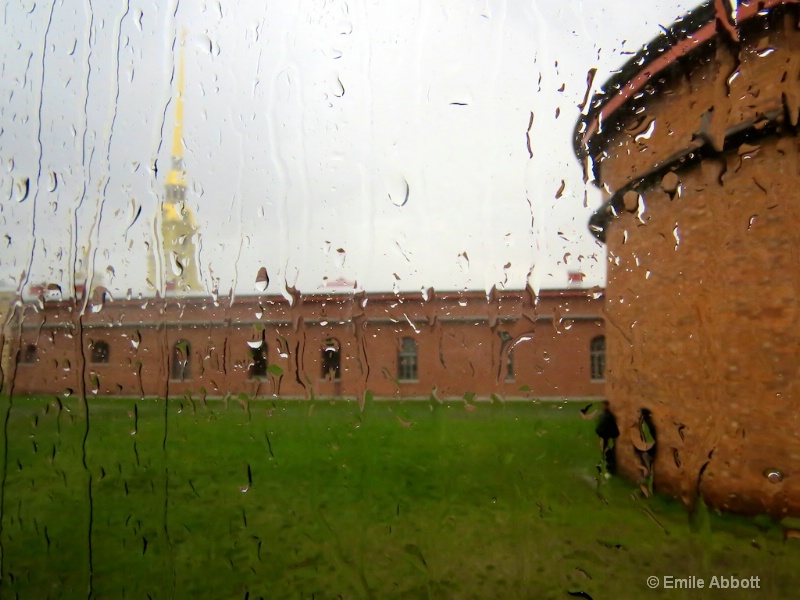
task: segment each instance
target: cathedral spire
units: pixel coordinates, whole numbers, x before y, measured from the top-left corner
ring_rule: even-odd
[[[175,120],[173,130],[172,153],[171,159],[172,159],[171,169],[167,175],[166,186],[180,186],[186,188],[185,177],[183,160],[184,156],[183,137],[183,124],[184,106],[183,102],[185,70],[185,33],[181,35],[180,50],[180,56],[178,68],[178,76],[177,91],[175,101]],[[181,196],[185,196],[184,192]]]
[[[187,191],[183,137],[184,118],[185,34],[180,39],[180,56],[177,69],[177,88],[175,92],[175,119],[173,129],[171,168],[166,177],[164,195],[157,227],[158,251],[160,265],[156,264],[155,256],[150,262],[149,279],[152,286],[168,295],[202,292],[199,264],[199,228],[196,224],[193,211],[186,201]]]

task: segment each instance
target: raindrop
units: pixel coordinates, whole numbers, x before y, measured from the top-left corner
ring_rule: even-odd
[[[195,36],[193,41],[197,48],[208,54],[211,54],[213,50],[213,42],[207,35],[201,34],[196,36]]]
[[[562,197],[566,187],[566,182],[562,178],[560,186],[556,192],[555,197],[555,199],[559,199]]]
[[[62,290],[59,285],[54,283],[49,283],[46,288],[46,298],[49,300],[59,301],[62,300]]]
[[[531,130],[533,126],[534,122],[534,113],[535,112],[531,111],[530,118],[526,134],[526,140],[528,153],[530,158],[533,158],[533,153],[531,143]]]
[[[770,483],[778,483],[782,482],[784,477],[782,472],[777,469],[768,469],[764,471],[764,475]]]
[[[648,124],[646,128],[634,137],[634,139],[637,143],[643,140],[649,140],[654,132],[656,124],[656,120],[651,120]]]
[[[579,106],[580,111],[583,112],[589,101],[591,96],[591,91],[595,76],[597,72],[597,68],[592,67],[587,73],[586,84],[586,89],[584,97],[582,102]]]
[[[255,282],[255,287],[257,291],[262,292],[266,291],[269,285],[269,276],[266,268],[262,266],[258,271]]]
[[[405,178],[402,178],[402,183],[398,182],[396,186],[393,186],[395,191],[391,191],[387,194],[389,199],[396,207],[403,207],[408,202],[410,191],[409,185]]]
[[[757,51],[757,56],[762,58],[767,56],[774,52],[775,48],[770,47],[765,49],[758,52]]]
[[[339,248],[335,251],[337,252],[336,259],[336,263],[339,268],[343,267],[345,263],[346,257],[346,252],[343,248]]]
[[[140,206],[137,207],[135,200],[131,199],[130,202],[129,224],[126,229],[126,234],[130,229],[137,221],[142,212],[142,207]]]
[[[58,183],[58,177],[56,173],[55,172],[51,172],[48,186],[48,190],[49,192],[53,192],[57,189]]]
[[[457,261],[461,270],[466,273],[469,272],[469,259],[468,255],[466,251],[465,251],[458,255]]]
[[[340,78],[337,77],[337,84],[333,87],[335,87],[335,92],[334,90],[333,94],[335,97],[340,98],[344,96],[345,94],[345,89],[342,82]]]
[[[680,243],[680,240],[677,223],[672,232],[676,243],[675,244],[676,251]]]
[[[183,272],[183,266],[180,261],[179,262],[177,252],[172,251],[170,255],[170,262],[172,271],[175,276],[181,276]]]
[[[630,190],[623,195],[623,203],[626,211],[631,212],[635,211],[638,208],[640,196],[636,191]]]
[[[665,174],[661,182],[661,186],[664,191],[670,194],[674,193],[678,187],[680,182],[679,178],[677,174],[673,172],[668,172],[670,173]]]
[[[261,348],[265,341],[261,340],[257,340],[255,341],[248,341],[247,343],[250,348],[255,349]]]
[[[750,216],[748,223],[748,228],[747,226],[748,231],[751,230],[755,223],[758,216],[758,215],[753,214],[755,215]]]
[[[30,188],[30,181],[28,177],[26,177],[16,184],[17,195],[16,202],[22,202],[26,200],[29,194]]]

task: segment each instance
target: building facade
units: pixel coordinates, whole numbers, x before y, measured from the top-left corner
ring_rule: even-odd
[[[576,151],[609,194],[606,203],[593,217],[589,228],[607,244],[609,260],[605,308],[608,338],[608,396],[622,431],[618,458],[621,470],[634,479],[653,478],[656,489],[675,495],[693,506],[700,497],[715,507],[736,512],[800,516],[800,417],[797,406],[800,378],[800,330],[796,325],[800,279],[798,261],[800,206],[794,198],[800,179],[800,140],[797,127],[800,110],[800,8],[796,2],[739,3],[733,12],[722,2],[703,4],[650,44],[606,85],[576,130]],[[652,449],[644,431],[647,420],[657,439]]]
[[[379,398],[509,398],[600,397],[603,393],[605,346],[601,293],[587,290],[542,291],[536,298],[528,291],[439,293],[419,294],[339,294],[300,296],[250,296],[220,303],[198,297],[89,302],[80,316],[81,302],[43,300],[17,309],[13,393],[102,396],[165,397],[221,397],[240,394],[253,398],[348,398],[362,400],[368,392]]]

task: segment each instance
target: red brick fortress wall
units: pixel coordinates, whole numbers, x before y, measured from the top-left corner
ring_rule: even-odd
[[[700,496],[713,506],[740,512],[800,515],[800,417],[797,410],[800,331],[797,325],[800,272],[798,261],[800,206],[795,198],[800,182],[800,142],[796,128],[800,111],[800,33],[797,6],[773,6],[747,18],[741,7],[737,41],[710,22],[714,32],[707,42],[678,42],[658,56],[672,58],[667,67],[646,72],[647,84],[634,91],[631,85],[620,90],[628,96],[615,112],[607,113],[603,131],[584,141],[596,173],[610,192],[610,201],[592,222],[608,243],[609,265],[606,301],[608,353],[608,395],[620,425],[619,465],[633,479],[643,478],[638,411],[650,409],[657,436],[654,482],[656,489],[681,497],[690,505]]]

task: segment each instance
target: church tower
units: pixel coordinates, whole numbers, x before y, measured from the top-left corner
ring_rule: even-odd
[[[161,277],[157,277],[155,260],[151,260],[150,282],[156,285],[163,277],[163,288],[168,295],[197,292],[203,291],[199,274],[199,254],[197,244],[199,229],[195,222],[193,211],[186,203],[186,174],[184,164],[183,132],[184,50],[182,45],[179,65],[172,147],[171,168],[167,175],[165,185],[165,196],[162,202],[160,218],[157,222],[158,240]]]

